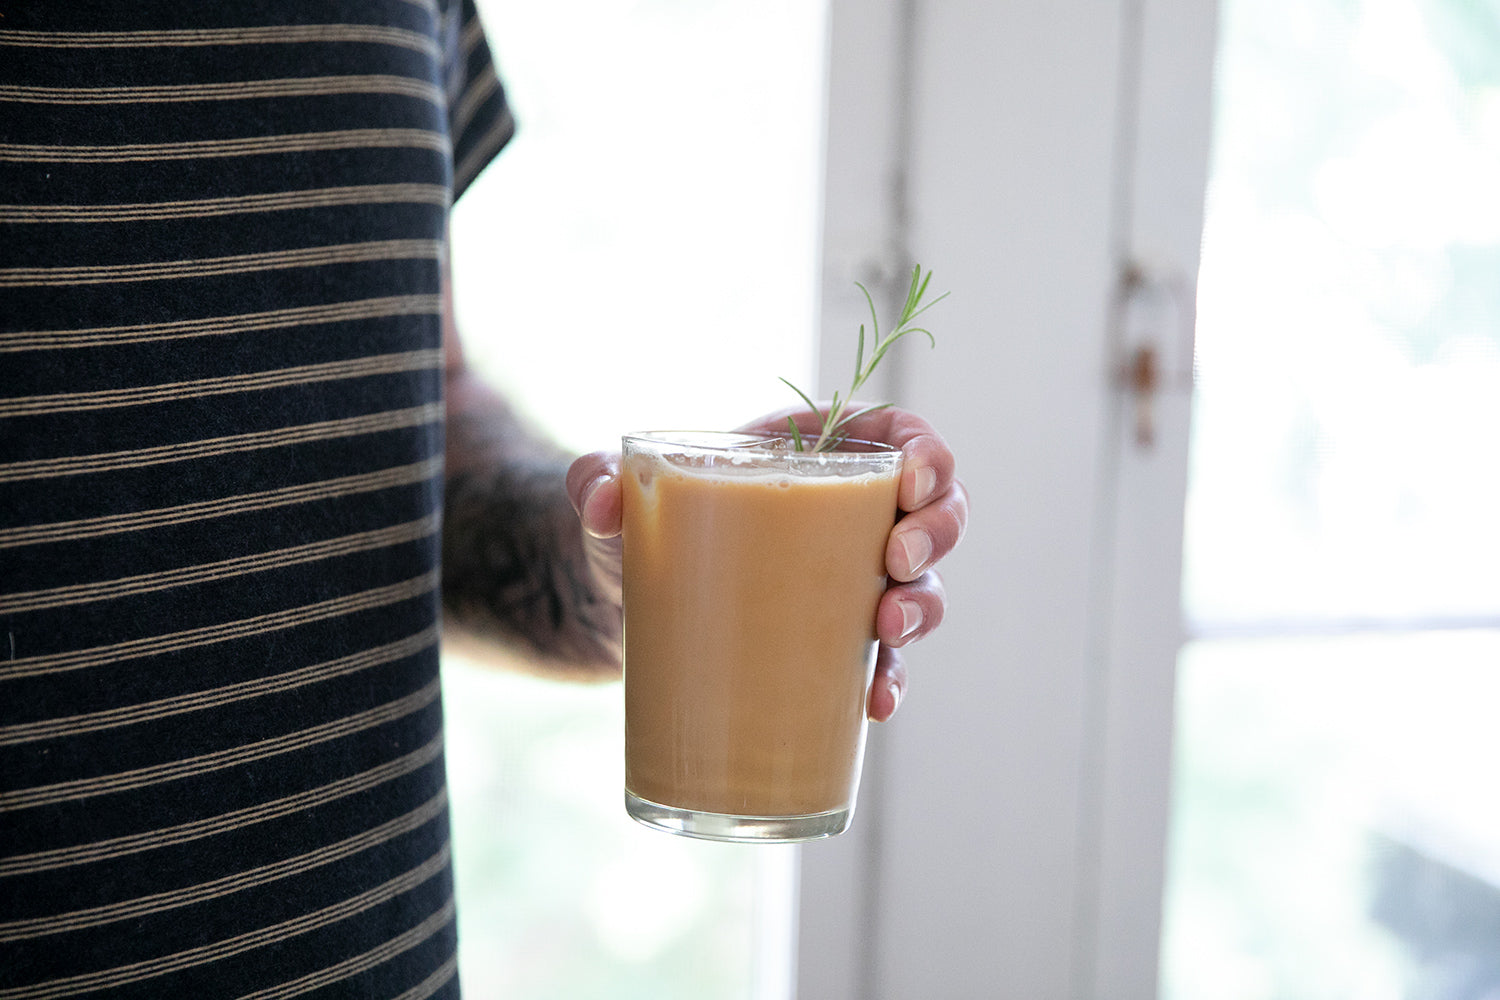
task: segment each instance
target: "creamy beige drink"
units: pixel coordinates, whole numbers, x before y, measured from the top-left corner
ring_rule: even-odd
[[[637,437],[626,438],[623,487],[627,803],[633,816],[652,825],[715,839],[800,839],[840,832],[847,824],[858,781],[873,660],[876,605],[885,586],[884,551],[896,511],[900,452],[865,455],[761,455],[745,435],[688,435],[698,441],[736,439],[742,447],[681,447]]]

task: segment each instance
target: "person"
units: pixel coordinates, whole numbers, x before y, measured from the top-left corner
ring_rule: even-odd
[[[608,677],[620,668],[618,457],[568,455],[534,431],[464,364],[444,259],[449,208],[515,129],[470,0],[255,0],[229,5],[146,0],[132,4],[4,4],[0,21],[0,1000],[76,997],[453,997],[458,991],[437,649],[445,627],[520,647],[558,676]],[[868,712],[888,719],[907,684],[898,650],[940,623],[946,600],[933,567],[962,536],[968,504],[950,451],[925,420],[900,410],[869,415],[858,432],[903,445],[908,458],[877,624],[883,645]]]

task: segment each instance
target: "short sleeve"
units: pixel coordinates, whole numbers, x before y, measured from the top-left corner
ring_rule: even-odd
[[[455,9],[455,30],[448,31],[447,66],[448,115],[453,157],[453,195],[455,201],[512,137],[516,127],[479,14],[472,0],[464,0]]]

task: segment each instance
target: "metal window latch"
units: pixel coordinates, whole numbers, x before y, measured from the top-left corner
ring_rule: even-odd
[[[1155,427],[1152,403],[1160,387],[1161,376],[1158,352],[1153,344],[1143,343],[1133,350],[1121,374],[1127,389],[1133,396],[1135,432],[1135,440],[1140,447],[1149,447],[1154,443]]]
[[[1121,268],[1114,305],[1114,334],[1118,349],[1115,382],[1130,397],[1135,441],[1140,448],[1151,448],[1156,438],[1156,401],[1162,392],[1174,389],[1191,390],[1193,382],[1193,304],[1191,283],[1172,270],[1153,270],[1135,261],[1127,261]]]

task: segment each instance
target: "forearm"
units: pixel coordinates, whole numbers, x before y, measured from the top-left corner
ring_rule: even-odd
[[[443,603],[448,624],[468,635],[517,650],[544,671],[583,679],[615,676],[619,667],[621,631],[618,580],[604,579],[586,550],[587,540],[564,490],[569,456],[530,433],[503,400],[465,369],[449,377],[445,518],[443,536]]]

